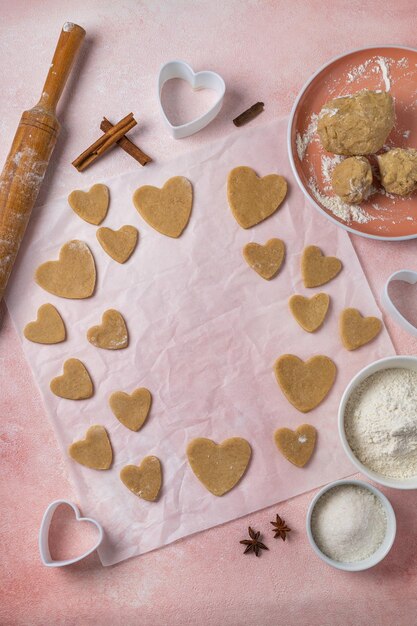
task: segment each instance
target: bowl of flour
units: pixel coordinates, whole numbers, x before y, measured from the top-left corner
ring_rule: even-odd
[[[417,489],[417,357],[407,356],[395,356],[379,360],[362,369],[351,381],[343,394],[339,408],[339,433],[344,450],[357,469],[376,482],[389,487],[401,489]]]

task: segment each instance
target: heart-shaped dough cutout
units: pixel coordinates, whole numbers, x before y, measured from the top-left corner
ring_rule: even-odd
[[[286,459],[298,467],[302,467],[306,465],[313,453],[315,447],[317,432],[313,426],[304,423],[293,431],[287,428],[280,428],[275,431],[274,437],[277,448],[283,455]]]
[[[137,210],[146,222],[153,228],[159,232],[170,237],[178,238],[188,224],[192,208],[193,194],[192,186],[189,180],[181,176],[176,176],[169,179],[161,189],[150,185],[142,186],[135,191],[133,197],[133,202]]]
[[[136,246],[138,238],[138,230],[134,227],[126,224],[116,231],[106,227],[102,227],[97,230],[96,236],[100,244],[107,254],[117,262],[122,264],[126,262],[133,252]]]
[[[321,286],[327,283],[339,274],[342,268],[342,263],[337,257],[328,257],[324,256],[320,248],[311,244],[304,249],[301,262],[301,272],[305,287],[310,288]]]
[[[316,331],[323,323],[327,314],[330,302],[330,298],[328,294],[322,292],[317,294],[310,298],[307,298],[301,295],[294,295],[290,297],[289,304],[290,311],[300,326],[306,331],[311,333]]]
[[[162,475],[161,464],[158,458],[154,456],[148,456],[144,458],[139,466],[133,465],[128,465],[122,468],[120,472],[120,478],[126,487],[137,496],[148,501],[155,501],[158,497],[162,483]]]
[[[53,294],[64,298],[77,299],[81,299],[90,297],[94,291],[96,279],[96,270],[93,256],[89,248],[84,242],[77,240],[72,240],[63,245],[60,251],[58,261],[49,261],[42,264],[38,267],[35,273],[35,280],[45,290]]]
[[[150,410],[152,399],[150,391],[145,388],[138,388],[130,395],[122,391],[117,391],[112,393],[109,399],[109,405],[116,418],[126,427],[133,431],[137,431],[141,429],[147,418]]]
[[[321,403],[327,395],[332,387],[336,376],[336,366],[330,358],[322,355],[314,356],[305,362],[295,355],[285,354],[277,359],[274,365],[275,376],[280,387],[286,397],[291,404],[300,411],[304,413],[309,412]]]
[[[263,278],[269,280],[275,276],[279,271],[285,258],[285,246],[284,241],[274,238],[267,241],[264,245],[253,242],[246,244],[243,249],[243,256],[250,267],[254,270]]]
[[[50,383],[50,389],[56,396],[67,399],[76,400],[80,400],[90,398],[93,394],[93,384],[90,376],[86,368],[82,362],[75,358],[70,358],[63,363],[63,374],[53,379]]]
[[[242,438],[235,437],[225,440],[220,445],[207,438],[196,438],[187,445],[187,456],[192,470],[201,483],[214,495],[221,496],[231,490],[239,481],[245,472],[251,457],[251,448],[248,442]]]
[[[382,328],[382,324],[381,320],[375,317],[363,317],[357,309],[353,308],[346,308],[341,312],[339,322],[340,334],[342,342],[345,348],[350,351],[355,350],[373,340],[380,332]]]
[[[91,224],[96,225],[100,224],[106,216],[109,204],[109,191],[106,185],[102,184],[95,184],[86,192],[79,190],[72,191],[68,198],[68,202],[75,213],[85,221]]]
[[[45,344],[54,344],[62,342],[66,339],[66,331],[64,323],[57,309],[52,304],[48,303],[38,308],[36,321],[30,322],[26,325],[23,332],[26,339],[36,343]]]
[[[239,166],[229,172],[227,184],[227,194],[229,205],[236,220],[240,226],[246,229],[252,227],[265,219],[275,213],[285,198],[287,191],[287,183],[284,177],[276,174],[270,174],[261,178],[257,176],[256,172],[249,167],[243,166]]]
[[[92,425],[86,432],[85,439],[77,441],[70,445],[68,449],[69,456],[78,463],[87,467],[98,470],[107,470],[111,465],[113,457],[112,448],[106,429],[100,425]]]
[[[128,331],[123,317],[117,310],[109,309],[103,313],[101,324],[90,328],[87,333],[87,338],[90,343],[95,346],[103,349],[114,350],[125,349],[128,345]]]

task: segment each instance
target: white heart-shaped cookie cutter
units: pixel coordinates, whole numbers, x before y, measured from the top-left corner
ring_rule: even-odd
[[[403,269],[395,272],[389,277],[384,286],[381,299],[384,307],[393,319],[405,330],[414,336],[417,336],[417,328],[412,324],[398,311],[389,294],[389,286],[392,281],[401,281],[412,285],[417,283],[417,272],[412,270],[407,270]]]
[[[45,566],[52,567],[60,567],[73,564],[85,558],[91,554],[99,547],[102,542],[104,534],[103,528],[95,519],[86,517],[81,517],[79,509],[74,503],[66,500],[56,500],[49,504],[43,516],[39,533],[39,549],[42,562]],[[98,536],[94,545],[84,553],[74,558],[63,560],[54,560],[51,556],[49,546],[49,532],[52,519],[57,508],[62,505],[68,505],[73,509],[75,516],[77,522],[90,522],[98,529]]]
[[[222,106],[226,87],[223,78],[218,74],[212,71],[202,71],[195,73],[189,65],[183,61],[178,60],[174,60],[163,65],[160,70],[158,80],[158,101],[162,116],[175,139],[184,138],[197,132],[209,124],[218,114]],[[205,113],[196,119],[181,125],[173,125],[168,119],[163,108],[161,100],[161,95],[163,86],[169,79],[179,78],[187,81],[193,90],[206,89],[212,89],[217,93],[218,97],[214,105]]]

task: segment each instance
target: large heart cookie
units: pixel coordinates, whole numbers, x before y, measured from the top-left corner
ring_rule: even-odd
[[[334,278],[342,270],[342,262],[336,257],[325,257],[319,247],[311,245],[304,249],[301,262],[301,271],[305,287],[310,288],[317,287],[325,284]]]
[[[93,394],[93,384],[90,376],[86,368],[82,362],[75,358],[71,358],[64,362],[62,375],[55,378],[50,382],[50,390],[56,395],[63,398],[74,400],[78,400],[90,398]]]
[[[315,447],[317,432],[313,426],[304,423],[293,431],[287,428],[280,428],[275,431],[274,437],[276,445],[286,459],[298,467],[302,467],[307,464],[313,453]]]
[[[191,441],[187,447],[187,454],[188,460],[193,471],[196,476],[207,489],[216,496],[221,496],[228,492],[236,485],[243,475],[249,462],[251,455],[251,448],[248,442],[244,438],[232,437],[218,444],[209,439],[203,438],[197,438]]]
[[[341,339],[343,344],[346,349],[352,351],[373,340],[380,332],[382,328],[382,324],[381,320],[375,317],[363,317],[357,309],[353,308],[345,308],[340,315],[339,324]]]
[[[87,332],[87,338],[90,343],[97,347],[110,350],[116,350],[126,348],[128,345],[128,331],[124,320],[122,316],[117,310],[109,309],[103,313],[101,324],[90,328]]]
[[[161,189],[148,185],[140,187],[134,192],[133,199],[134,204],[137,210],[149,225],[162,234],[175,238],[179,237],[187,225],[191,212],[193,197],[192,185],[189,180],[181,176],[176,176],[169,179]]]
[[[109,203],[109,191],[106,185],[100,184],[94,184],[87,193],[80,190],[76,190],[71,193],[68,198],[69,203],[74,212],[87,222],[94,225],[100,224],[106,216]]]
[[[70,445],[68,451],[71,458],[80,464],[93,469],[102,470],[107,470],[111,465],[113,456],[111,444],[105,428],[100,425],[93,425],[86,431],[85,439],[77,441]]]
[[[243,166],[239,166],[229,172],[227,184],[227,195],[229,204],[233,214],[239,225],[246,229],[252,227],[265,219],[274,213],[279,207],[285,198],[287,191],[287,182],[282,176],[275,174],[270,174],[261,178],[257,176],[256,172],[249,167]]]
[[[31,322],[26,325],[23,332],[25,337],[30,341],[42,344],[54,344],[62,342],[66,339],[66,331],[64,323],[57,309],[51,304],[47,303],[38,308],[36,321]]]
[[[137,431],[142,427],[146,420],[151,406],[152,398],[150,391],[145,388],[138,388],[130,395],[121,391],[117,391],[111,394],[109,400],[109,404],[113,413],[122,424],[133,431]]]
[[[283,262],[285,254],[285,245],[283,241],[276,238],[268,240],[264,245],[253,242],[246,244],[243,249],[243,255],[249,266],[265,279],[268,280],[275,276],[279,271]]]
[[[79,299],[88,298],[93,294],[96,280],[96,270],[93,256],[89,248],[84,242],[77,240],[72,240],[63,245],[60,251],[58,261],[49,261],[42,264],[38,267],[35,273],[35,280],[45,290],[55,295],[66,298]]]
[[[274,365],[275,374],[277,381],[288,401],[300,411],[305,413],[310,411],[322,402],[332,387],[336,376],[336,367],[333,361],[329,357],[321,355],[315,356],[305,362],[296,356],[289,353],[278,358]]]
[[[120,478],[127,488],[137,496],[148,501],[155,501],[158,497],[162,483],[162,477],[161,464],[158,458],[154,456],[148,456],[144,458],[139,466],[133,465],[128,465],[122,468],[120,472]]]
[[[138,231],[134,226],[126,225],[115,231],[106,227],[102,227],[97,230],[96,236],[100,244],[108,255],[119,263],[123,264],[127,261],[133,252],[136,246],[138,238]]]
[[[300,326],[306,331],[311,333],[316,331],[323,323],[329,307],[330,299],[329,295],[325,293],[319,293],[310,298],[307,298],[301,295],[292,295],[289,301],[289,307],[292,314]]]

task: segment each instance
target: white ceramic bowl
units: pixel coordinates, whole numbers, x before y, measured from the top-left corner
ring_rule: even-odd
[[[417,371],[417,357],[409,356],[392,356],[374,362],[362,369],[352,379],[346,388],[342,396],[339,407],[338,420],[339,433],[343,448],[349,458],[359,471],[373,481],[388,487],[399,489],[417,489],[417,475],[406,479],[390,478],[380,474],[368,468],[360,462],[354,454],[348,443],[344,426],[344,418],[347,401],[352,393],[361,382],[368,377],[378,371],[391,368],[405,368]]]
[[[315,496],[311,502],[307,511],[306,526],[307,535],[314,552],[325,562],[334,568],[346,571],[362,571],[371,568],[384,559],[389,552],[394,542],[396,534],[396,519],[394,511],[391,504],[384,494],[375,487],[363,481],[359,480],[344,479],[333,482],[322,488]],[[386,513],[387,523],[385,538],[379,548],[368,558],[353,562],[341,562],[330,558],[321,551],[315,542],[311,527],[311,517],[316,504],[323,494],[335,487],[340,485],[354,485],[365,488],[369,490],[378,497]]]

